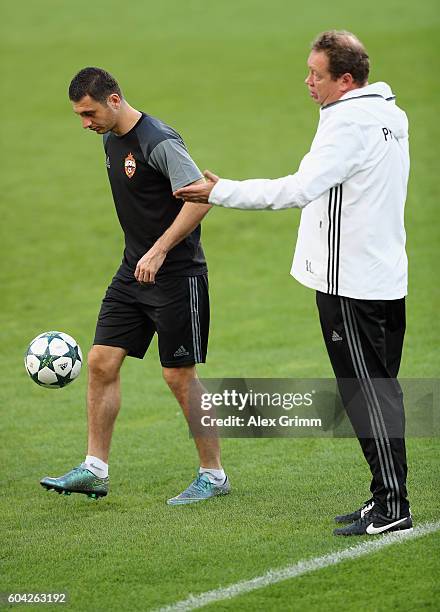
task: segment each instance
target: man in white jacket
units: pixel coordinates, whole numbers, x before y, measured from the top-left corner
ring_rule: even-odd
[[[413,529],[406,487],[407,468],[404,435],[404,413],[402,393],[396,378],[399,370],[405,330],[405,298],[407,291],[407,259],[405,249],[404,209],[409,171],[408,124],[406,115],[395,103],[395,97],[386,83],[368,84],[369,58],[363,45],[353,34],[343,31],[329,31],[320,34],[314,42],[308,60],[309,72],[305,82],[311,96],[320,106],[320,120],[312,145],[295,174],[273,180],[261,179],[238,181],[221,179],[207,170],[205,185],[192,185],[176,191],[175,195],[188,201],[214,204],[229,208],[278,210],[293,207],[302,208],[301,220],[291,273],[299,282],[315,290],[323,335],[342,399],[372,473],[371,499],[354,512],[336,517],[336,522],[350,524],[334,531],[335,535],[369,535],[392,531]]]

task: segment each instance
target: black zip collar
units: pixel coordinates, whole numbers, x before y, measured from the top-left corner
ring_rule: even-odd
[[[335,105],[352,100],[354,100],[362,98],[380,98],[384,99],[387,101],[395,100],[396,96],[392,96],[387,98],[385,98],[379,94],[364,94],[364,95],[349,97],[351,98],[341,99],[333,102],[321,107],[321,110],[325,110]]]

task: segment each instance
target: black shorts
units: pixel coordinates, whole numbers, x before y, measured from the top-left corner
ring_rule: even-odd
[[[205,362],[208,342],[210,313],[207,275],[187,277],[166,277],[157,279],[154,285],[142,285],[135,280],[129,281],[114,277],[103,300],[98,318],[94,341],[93,345],[105,345],[125,348],[129,355],[142,360],[156,331],[158,335],[158,345],[161,364],[165,367],[175,367],[186,366]]]

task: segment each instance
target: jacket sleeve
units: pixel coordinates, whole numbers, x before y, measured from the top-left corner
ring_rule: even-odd
[[[302,208],[322,195],[332,187],[342,183],[360,169],[365,157],[361,128],[356,123],[331,117],[323,125],[319,127],[310,151],[302,160],[298,170],[295,174],[276,179],[254,179],[239,181],[220,179],[213,188],[209,198],[210,203],[229,208],[252,209],[271,209],[276,210],[295,207]]]

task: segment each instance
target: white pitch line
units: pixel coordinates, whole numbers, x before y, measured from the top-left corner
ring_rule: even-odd
[[[373,553],[383,548],[412,539],[418,538],[440,530],[440,521],[428,523],[416,527],[410,532],[395,532],[378,537],[373,540],[364,542],[352,547],[307,560],[300,561],[296,564],[275,570],[270,570],[266,573],[253,579],[238,582],[229,586],[216,589],[197,595],[191,595],[186,599],[156,610],[156,612],[186,612],[197,609],[212,603],[228,599],[311,572],[339,563],[347,559],[352,559]]]

